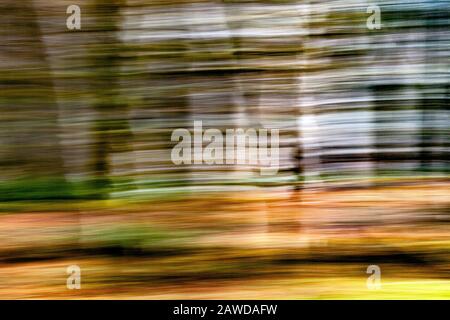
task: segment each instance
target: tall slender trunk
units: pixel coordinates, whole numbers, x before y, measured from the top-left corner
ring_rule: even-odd
[[[0,164],[2,168],[0,175],[4,180],[17,179],[28,181],[21,192],[16,195],[25,198],[29,197],[48,198],[61,198],[69,195],[65,184],[63,160],[60,144],[60,131],[58,125],[58,112],[52,78],[45,48],[35,9],[31,0],[17,1],[1,1],[0,8],[2,23],[7,26],[0,31],[0,39],[2,43],[0,50],[0,90],[2,91],[0,123]],[[33,188],[32,184],[42,180],[44,184],[39,189]]]
[[[131,135],[128,119],[128,105],[120,94],[120,69],[121,59],[120,55],[121,43],[118,36],[120,16],[120,9],[125,3],[121,0],[108,1],[94,0],[92,13],[96,19],[95,34],[97,41],[93,46],[91,54],[92,74],[92,83],[95,95],[94,108],[97,118],[93,125],[94,147],[93,156],[94,186],[97,190],[97,195],[101,198],[107,198],[112,187],[112,167],[111,158],[114,153],[130,151],[129,142]]]

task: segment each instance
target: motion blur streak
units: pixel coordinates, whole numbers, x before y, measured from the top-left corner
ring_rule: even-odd
[[[351,0],[327,1],[212,1],[66,0],[0,0],[0,299],[56,298],[231,299],[388,299],[450,299],[450,194],[449,167],[450,1],[428,0],[400,1]],[[171,132],[182,127],[193,132],[194,121],[202,121],[203,129],[275,129],[279,131],[279,169],[276,175],[262,176],[258,165],[220,164],[174,165],[169,156],[176,142],[171,141]],[[81,8],[81,30],[67,30],[67,7],[76,4]],[[381,287],[371,291],[366,284],[368,266],[381,270]],[[380,7],[381,28],[369,28],[367,8],[374,5]],[[80,285],[67,286],[68,270],[81,270]]]

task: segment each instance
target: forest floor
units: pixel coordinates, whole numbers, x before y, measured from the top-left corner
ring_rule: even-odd
[[[88,203],[72,204],[69,210],[59,210],[41,203],[32,208],[8,211],[4,207],[0,216],[0,299],[380,299],[450,299],[450,184],[444,181],[371,188],[305,190],[300,196],[285,191],[219,194],[157,203],[136,202],[127,204],[107,203]],[[70,264],[81,267],[81,290],[70,290],[66,288],[67,268]],[[381,268],[381,289],[372,290],[367,287],[367,267],[375,264]]]

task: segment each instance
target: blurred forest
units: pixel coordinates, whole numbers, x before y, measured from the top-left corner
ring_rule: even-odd
[[[450,0],[381,1],[355,0],[311,1],[104,0],[53,1],[31,0],[0,0],[0,221],[0,298],[76,297],[155,298],[450,298],[449,168]],[[276,176],[260,176],[258,167],[247,165],[174,165],[170,158],[172,130],[192,127],[195,120],[202,120],[204,129],[251,128],[279,129],[280,133],[280,170]],[[383,292],[367,292],[365,286],[367,265],[385,263],[391,282]],[[79,264],[86,276],[84,289],[77,293],[65,290],[66,265]],[[66,29],[66,8],[74,3],[81,8],[81,30]],[[369,30],[366,25],[369,5],[380,6],[382,29]]]

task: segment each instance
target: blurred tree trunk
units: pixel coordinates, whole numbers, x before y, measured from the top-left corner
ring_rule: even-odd
[[[52,75],[47,60],[46,52],[35,9],[31,0],[23,1],[1,1],[0,10],[3,26],[0,31],[0,38],[2,45],[0,51],[0,88],[2,95],[0,102],[1,113],[0,120],[0,178],[7,181],[16,180],[22,181],[17,186],[21,189],[10,193],[7,200],[12,200],[16,197],[26,198],[57,198],[69,196],[65,181],[63,163],[59,141],[58,112],[53,86]]]
[[[425,38],[425,51],[424,64],[426,67],[424,76],[425,82],[422,88],[422,97],[420,106],[421,118],[421,127],[419,147],[420,151],[419,159],[422,172],[427,172],[433,170],[445,171],[448,163],[448,154],[445,150],[448,139],[448,135],[445,129],[440,129],[439,122],[443,119],[448,119],[448,107],[449,85],[450,81],[448,77],[444,78],[445,83],[436,84],[429,81],[436,77],[436,70],[446,71],[448,76],[448,56],[439,54],[440,50],[436,50],[440,43],[444,43],[449,37],[445,34],[448,29],[449,14],[448,7],[439,9],[439,3],[435,9],[429,8],[425,15],[425,27],[423,31]],[[443,24],[444,21],[448,23]]]
[[[427,83],[425,83],[422,89],[422,98],[420,106],[421,119],[420,120],[420,136],[419,149],[420,147],[419,156],[420,168],[422,172],[427,172],[430,168],[431,156],[430,149],[432,141],[431,131],[430,124],[430,111],[427,109],[431,109],[434,107],[432,102],[427,93],[428,89]],[[429,68],[430,62],[430,55],[429,48],[432,43],[431,35],[432,29],[432,16],[429,12],[425,12],[425,27],[424,31],[425,37],[425,52],[424,63],[427,68]],[[427,74],[427,69],[425,71],[425,79],[427,79],[430,74]]]
[[[119,24],[121,19],[120,8],[124,6],[124,1],[120,0],[109,1],[93,0],[93,13],[95,20],[94,35],[98,41],[92,46],[91,57],[92,73],[91,78],[94,92],[94,108],[97,118],[92,129],[94,140],[93,160],[94,176],[94,187],[97,191],[97,196],[101,198],[107,197],[112,187],[112,175],[113,171],[112,158],[113,153],[121,153],[130,151],[129,143],[131,135],[128,118],[128,104],[120,94],[120,70],[122,45],[119,38]]]

